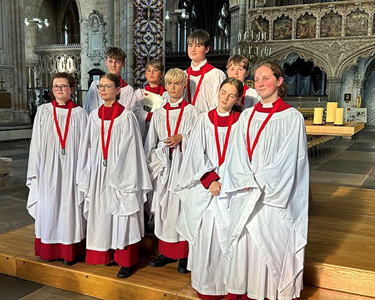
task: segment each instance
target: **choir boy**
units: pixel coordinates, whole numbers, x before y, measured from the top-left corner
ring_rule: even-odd
[[[114,74],[119,78],[121,85],[121,89],[119,103],[126,108],[130,110],[134,104],[134,89],[124,81],[121,77],[121,72],[125,65],[126,54],[122,49],[114,47],[109,47],[106,53],[106,59],[105,63],[108,69],[108,73]],[[99,83],[99,80],[93,80],[90,87],[85,100],[83,108],[87,111],[88,115],[95,109],[100,107],[104,103],[100,96],[97,88],[96,88]]]
[[[155,59],[147,62],[145,68],[145,76],[148,83],[144,88],[137,89],[134,94],[135,101],[132,110],[136,116],[142,133],[143,140],[145,140],[148,130],[149,125],[153,112],[145,109],[145,103],[143,99],[148,96],[154,94],[158,95],[162,97],[165,90],[161,83],[161,81],[164,75],[164,67],[161,61]]]
[[[237,79],[244,83],[245,79],[249,73],[249,60],[245,56],[239,55],[234,55],[229,58],[226,66],[227,72],[228,77],[232,77]],[[244,84],[244,89],[243,94],[240,100],[241,108],[245,109],[253,106],[261,99],[255,89],[251,88]]]
[[[196,107],[202,112],[206,112],[211,110],[217,106],[217,97],[220,84],[225,78],[225,74],[221,70],[217,69],[207,62],[206,57],[206,53],[208,53],[210,49],[210,35],[205,31],[200,29],[190,34],[187,40],[188,48],[188,55],[191,60],[191,66],[186,71],[188,78],[187,88],[185,94],[185,99],[191,104]]]
[[[181,208],[182,204],[177,196],[171,192],[172,186],[178,174],[191,130],[199,113],[196,107],[187,103],[183,96],[183,92],[186,87],[187,81],[187,76],[181,69],[171,69],[166,73],[165,82],[169,97],[168,101],[163,107],[156,109],[152,117],[148,134],[145,145],[145,150],[149,165],[153,182],[153,198],[151,207],[151,211],[154,215],[155,225],[155,234],[159,240],[159,250],[161,255],[149,263],[154,267],[161,267],[169,263],[175,262],[179,258],[178,273],[188,273],[187,267],[188,245],[186,241],[176,230],[176,224]]]

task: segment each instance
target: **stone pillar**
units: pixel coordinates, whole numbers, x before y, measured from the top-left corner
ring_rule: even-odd
[[[340,77],[328,77],[327,80],[327,91],[328,101],[331,102],[339,102],[340,98],[340,94],[341,82],[342,78]]]
[[[25,57],[24,26],[24,0],[16,0],[12,1],[0,0],[0,37],[2,41],[0,44],[0,78],[4,78],[5,82],[4,86],[5,92],[10,94],[10,107],[0,108],[0,123],[21,124],[30,123],[29,113],[27,109],[27,85]]]
[[[238,48],[238,34],[240,29],[239,28],[240,10],[239,6],[234,6],[230,8],[231,18],[231,22],[230,41],[230,55],[238,54],[237,53],[237,51],[235,54],[233,50],[235,46],[237,50]]]

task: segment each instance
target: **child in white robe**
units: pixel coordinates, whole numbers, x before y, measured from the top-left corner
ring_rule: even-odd
[[[133,113],[122,106],[116,100],[120,92],[120,80],[115,74],[105,74],[101,79],[98,87],[100,96],[105,101],[103,106],[91,112],[87,129],[81,145],[79,164],[80,168],[79,179],[79,186],[84,195],[84,212],[88,221],[86,263],[91,265],[98,264],[108,264],[113,260],[121,267],[117,275],[120,279],[130,277],[138,258],[138,243],[144,235],[144,219],[143,206],[146,199],[146,193],[151,190],[151,185],[138,124]]]
[[[228,77],[232,77],[237,79],[244,83],[245,79],[249,73],[249,60],[245,56],[239,55],[234,55],[229,58],[226,66],[227,70]],[[254,106],[260,99],[260,98],[256,90],[244,84],[243,94],[240,100],[240,106],[244,109]]]
[[[131,110],[134,104],[134,91],[133,87],[127,84],[121,77],[121,72],[125,65],[126,54],[122,49],[114,47],[109,47],[106,53],[106,59],[105,63],[108,69],[108,73],[114,74],[119,77],[121,90],[120,95],[118,102],[126,108]],[[104,103],[99,94],[97,87],[99,80],[93,80],[89,88],[83,107],[87,112],[88,115],[94,110],[100,107]]]
[[[87,115],[85,111],[74,103],[71,98],[75,84],[74,78],[70,74],[64,73],[58,73],[53,76],[52,88],[55,99],[50,103],[41,105],[37,111],[34,123],[30,149],[27,176],[27,185],[30,190],[28,198],[27,207],[30,214],[35,220],[35,254],[48,261],[62,259],[64,263],[70,265],[74,263],[85,254],[85,238],[86,222],[82,215],[82,210],[78,203],[79,192],[76,183],[77,162],[80,142],[83,137],[87,123]]]
[[[229,223],[229,211],[226,203],[218,198],[224,171],[223,166],[227,149],[233,147],[232,134],[236,128],[241,109],[238,102],[243,93],[243,83],[235,78],[228,78],[223,81],[220,88],[218,98],[218,107],[207,113],[202,113],[199,117],[197,123],[192,132],[187,150],[179,174],[175,191],[183,203],[183,207],[177,225],[177,230],[189,243],[188,269],[191,270],[191,284],[201,299],[214,300],[222,299],[227,293],[224,281],[225,260],[224,255],[226,247],[226,234]]]
[[[145,150],[153,183],[153,198],[150,212],[154,214],[155,230],[155,234],[159,240],[159,250],[161,255],[149,263],[154,267],[160,267],[179,259],[178,273],[189,273],[186,268],[188,252],[188,243],[177,232],[175,227],[181,208],[181,203],[177,195],[171,193],[171,189],[179,171],[190,132],[200,112],[193,106],[188,104],[183,97],[183,90],[186,88],[187,78],[186,74],[180,69],[170,69],[165,76],[165,82],[169,97],[168,101],[163,107],[156,109],[152,117],[148,134],[145,145]]]
[[[164,75],[164,67],[161,61],[155,59],[147,62],[145,68],[145,76],[148,82],[145,88],[137,89],[134,93],[135,100],[134,101],[134,105],[132,109],[133,113],[136,115],[140,128],[143,140],[144,141],[147,135],[149,124],[151,120],[153,112],[145,110],[145,104],[143,99],[150,94],[154,94],[159,95],[161,98],[165,92],[165,90],[161,83],[161,81]]]
[[[283,81],[283,72],[279,65],[269,60],[260,64],[255,70],[255,87],[262,100],[253,107],[245,110],[239,119],[233,142],[235,146],[230,149],[226,161],[224,179],[222,184],[223,200],[229,200],[231,223],[228,232],[225,281],[228,291],[228,299],[289,300],[299,297],[303,286],[304,253],[307,242],[309,171],[305,125],[302,114],[284,102],[281,97],[286,96],[286,86]]]
[[[188,55],[191,60],[191,66],[185,71],[188,76],[188,81],[187,88],[185,92],[185,99],[191,104],[196,107],[202,112],[207,112],[217,107],[217,97],[220,84],[225,78],[225,74],[221,70],[217,69],[207,62],[206,57],[206,53],[208,53],[210,49],[210,34],[202,29],[192,32],[187,39],[188,47]]]

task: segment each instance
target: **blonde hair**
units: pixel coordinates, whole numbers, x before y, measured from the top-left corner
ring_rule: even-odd
[[[187,83],[187,77],[186,73],[182,70],[178,68],[173,68],[169,70],[168,70],[165,76],[165,84],[167,84],[173,81],[176,82],[180,82],[184,87]]]
[[[227,70],[231,65],[238,65],[242,66],[245,70],[249,70],[249,61],[245,56],[241,55],[232,55],[228,60],[226,66]]]

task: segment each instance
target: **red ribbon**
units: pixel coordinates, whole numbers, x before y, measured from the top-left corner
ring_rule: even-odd
[[[183,100],[181,104],[181,107],[179,115],[175,129],[174,134],[175,136],[178,132],[178,131],[181,121],[184,109],[186,105],[186,102]],[[171,132],[169,120],[169,112],[170,106],[169,101],[166,106],[166,125],[167,127],[168,137],[171,137]],[[182,151],[181,144],[180,145],[180,151]],[[171,150],[173,150],[172,148]]]
[[[221,166],[225,160],[226,153],[228,145],[231,129],[233,122],[233,114],[231,111],[230,115],[229,122],[225,139],[223,150],[222,154],[220,150],[220,145],[218,131],[217,118],[217,112],[215,108],[214,115],[215,135],[217,151],[218,154],[219,166]]]
[[[200,88],[202,82],[207,69],[208,63],[206,63],[203,67],[202,73],[195,92],[193,102],[191,102],[191,97],[190,82],[191,68],[189,68],[187,69],[188,79],[187,87],[188,99],[189,103],[191,103],[194,107],[196,102],[196,101]]]
[[[251,115],[248,122],[247,131],[247,149],[250,161],[252,161],[252,156],[255,148],[257,144],[261,133],[272,116],[278,108],[281,102],[282,101],[276,101],[278,102],[274,102],[274,105],[272,109],[266,118],[263,122],[259,130],[253,143],[253,145],[251,148],[250,141],[250,136],[249,132],[250,124],[252,120],[254,114],[258,107],[263,104],[259,102],[255,105]]]
[[[244,85],[243,93],[241,101],[242,107],[244,107],[244,102],[246,94],[246,91],[250,88],[248,86]]]
[[[115,106],[113,111],[111,117],[110,125],[108,130],[106,143],[105,144],[104,137],[104,106],[102,110],[101,123],[101,138],[102,146],[103,158],[106,166],[106,164],[110,140],[111,133],[115,117],[117,113],[118,108],[118,104],[117,101],[112,104]]]
[[[64,138],[62,138],[61,130],[60,130],[57,118],[56,109],[56,105],[57,101],[53,101],[53,110],[55,126],[57,131],[61,146],[64,154],[65,150],[66,139],[67,137],[69,126],[72,108],[73,108],[74,104],[72,101],[70,103],[64,132]]]

